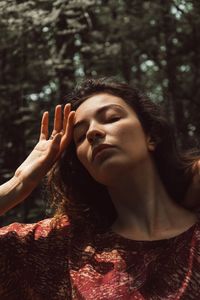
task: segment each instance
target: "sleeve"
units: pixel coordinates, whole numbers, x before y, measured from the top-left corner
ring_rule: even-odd
[[[64,222],[60,229],[52,228],[51,219],[46,219],[34,224],[26,224],[14,223],[0,229],[0,299],[5,300],[28,300],[37,299],[48,300],[50,294],[52,299],[66,299],[66,295],[70,292],[70,280],[68,274],[68,253],[70,237],[69,236],[70,226],[69,222]]]
[[[22,287],[20,287],[21,281],[24,275],[24,262],[30,249],[30,247],[34,247],[34,241],[42,237],[48,236],[50,229],[50,219],[48,219],[32,224],[28,224],[14,223],[4,227],[0,228],[0,299],[18,299],[22,299],[21,290],[22,292]]]

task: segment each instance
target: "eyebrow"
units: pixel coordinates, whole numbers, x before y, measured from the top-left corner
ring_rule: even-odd
[[[121,110],[121,111],[125,110],[122,108],[122,106],[115,104],[109,104],[111,105],[107,105],[100,108],[96,111],[95,115],[97,116],[104,112],[105,111],[111,108],[116,108]],[[76,129],[85,123],[86,123],[86,120],[83,120],[79,121],[75,124],[74,125],[73,129],[75,130]]]

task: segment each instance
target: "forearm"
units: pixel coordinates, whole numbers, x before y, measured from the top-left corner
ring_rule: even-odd
[[[19,203],[23,201],[30,193],[30,186],[29,188],[25,188],[25,184],[17,177],[15,176],[8,181],[2,185],[0,187],[0,215],[2,215],[15,206]]]

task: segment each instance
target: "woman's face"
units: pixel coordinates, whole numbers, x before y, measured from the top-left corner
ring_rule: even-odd
[[[150,140],[150,137],[146,135],[136,114],[130,106],[121,98],[105,93],[92,96],[83,102],[78,108],[75,115],[73,138],[76,146],[77,157],[94,179],[103,184],[108,185],[112,183],[116,178],[120,179],[123,175],[125,170],[127,172],[139,166],[150,157],[150,151],[153,150],[153,146]]]

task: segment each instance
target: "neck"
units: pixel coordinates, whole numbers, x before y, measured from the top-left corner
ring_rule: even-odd
[[[183,231],[195,223],[196,217],[194,214],[179,205],[168,195],[155,167],[154,163],[152,161],[144,163],[143,167],[140,166],[131,170],[129,174],[126,173],[125,180],[121,177],[116,184],[108,188],[109,193],[118,214],[118,218],[112,226],[112,229],[123,235],[145,239],[152,239],[161,238],[166,235],[172,233],[172,235],[182,230]]]

